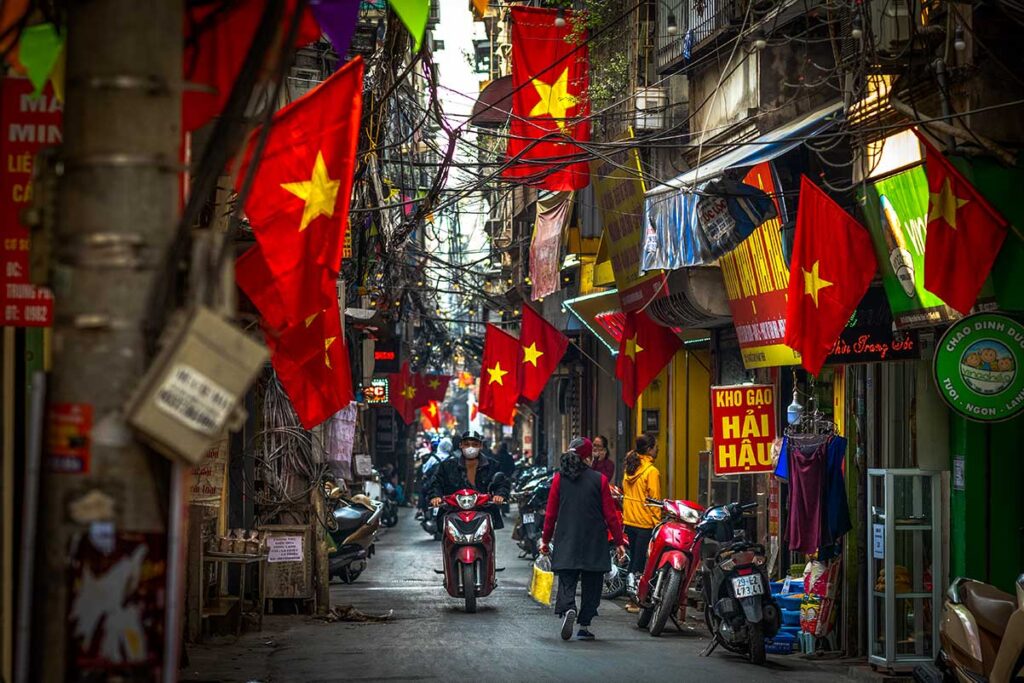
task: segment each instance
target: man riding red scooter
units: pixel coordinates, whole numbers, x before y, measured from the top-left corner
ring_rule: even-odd
[[[508,495],[509,481],[499,470],[496,462],[482,455],[482,440],[479,434],[467,432],[463,437],[458,451],[450,458],[436,467],[434,476],[426,493],[432,507],[442,507],[438,526],[443,534],[443,540],[444,584],[449,595],[464,599],[466,611],[471,613],[476,611],[476,599],[490,594],[496,586],[495,571],[494,530],[503,528],[500,506]]]

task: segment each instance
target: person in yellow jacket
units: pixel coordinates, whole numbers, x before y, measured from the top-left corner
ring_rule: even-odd
[[[625,459],[623,483],[623,520],[625,533],[629,542],[630,560],[628,582],[631,594],[635,594],[635,587],[645,568],[648,547],[652,534],[652,530],[661,520],[661,509],[645,505],[647,498],[660,499],[660,474],[654,463],[657,453],[657,442],[651,434],[643,434],[637,437],[635,450],[629,452]],[[631,601],[627,607],[628,611],[635,611],[639,608]]]

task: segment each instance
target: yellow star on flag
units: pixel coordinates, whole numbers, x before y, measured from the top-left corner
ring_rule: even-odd
[[[336,335],[335,337],[329,337],[325,339],[325,364],[328,369],[332,369],[329,354],[329,350],[332,345],[337,339]]]
[[[487,368],[487,372],[489,373],[489,383],[497,383],[503,386],[503,377],[510,372],[501,369],[500,361],[498,361],[493,368]]]
[[[530,363],[535,367],[537,367],[537,360],[545,353],[537,349],[536,341],[529,346],[523,346],[524,357],[523,364]]]
[[[429,387],[432,389],[438,389],[440,385],[440,380],[436,378],[432,378],[429,383]]]
[[[929,193],[930,205],[928,224],[937,219],[945,221],[953,230],[957,229],[956,215],[959,208],[970,201],[959,198],[952,190],[948,176],[943,183],[938,193]]]
[[[437,406],[436,403],[432,402],[429,406],[429,412],[432,417],[436,417],[438,412]]]
[[[322,152],[318,152],[310,180],[287,183],[282,183],[281,187],[303,200],[305,204],[299,229],[300,233],[315,219],[320,216],[333,217],[337,195],[340,187],[340,180],[333,180],[329,177],[327,167],[323,157]]]
[[[636,354],[641,352],[645,349],[637,343],[637,334],[634,334],[632,338],[627,339],[624,353],[635,362]]]
[[[414,398],[416,393],[416,388],[411,385],[406,385],[400,392],[405,399],[410,400]]]
[[[812,296],[816,309],[819,304],[819,294],[820,290],[833,285],[833,283],[822,278],[819,273],[820,261],[817,260],[813,263],[811,271],[801,268],[804,279],[804,294]]]
[[[540,98],[539,102],[532,108],[529,114],[530,118],[547,115],[555,120],[560,129],[564,129],[566,124],[565,120],[568,110],[575,107],[578,103],[577,98],[568,92],[568,67],[559,76],[555,82],[550,84],[535,78],[531,82]]]

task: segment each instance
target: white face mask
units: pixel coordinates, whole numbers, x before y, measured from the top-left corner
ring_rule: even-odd
[[[479,456],[480,449],[476,447],[468,447],[463,450],[463,454],[466,458],[471,459],[475,459]]]

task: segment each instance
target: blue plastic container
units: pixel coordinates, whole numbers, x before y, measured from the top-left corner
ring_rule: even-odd
[[[783,611],[789,610],[799,612],[804,596],[803,592],[798,594],[784,595],[780,595],[776,597],[776,602]]]
[[[767,652],[773,654],[790,654],[797,648],[798,640],[794,634],[783,631],[781,631],[772,638],[766,639],[765,643]]]
[[[799,626],[801,612],[799,610],[781,609],[782,619],[782,624],[786,626]]]
[[[770,590],[773,595],[777,595],[781,593],[784,586],[785,581],[780,581],[776,582],[770,582]]]

